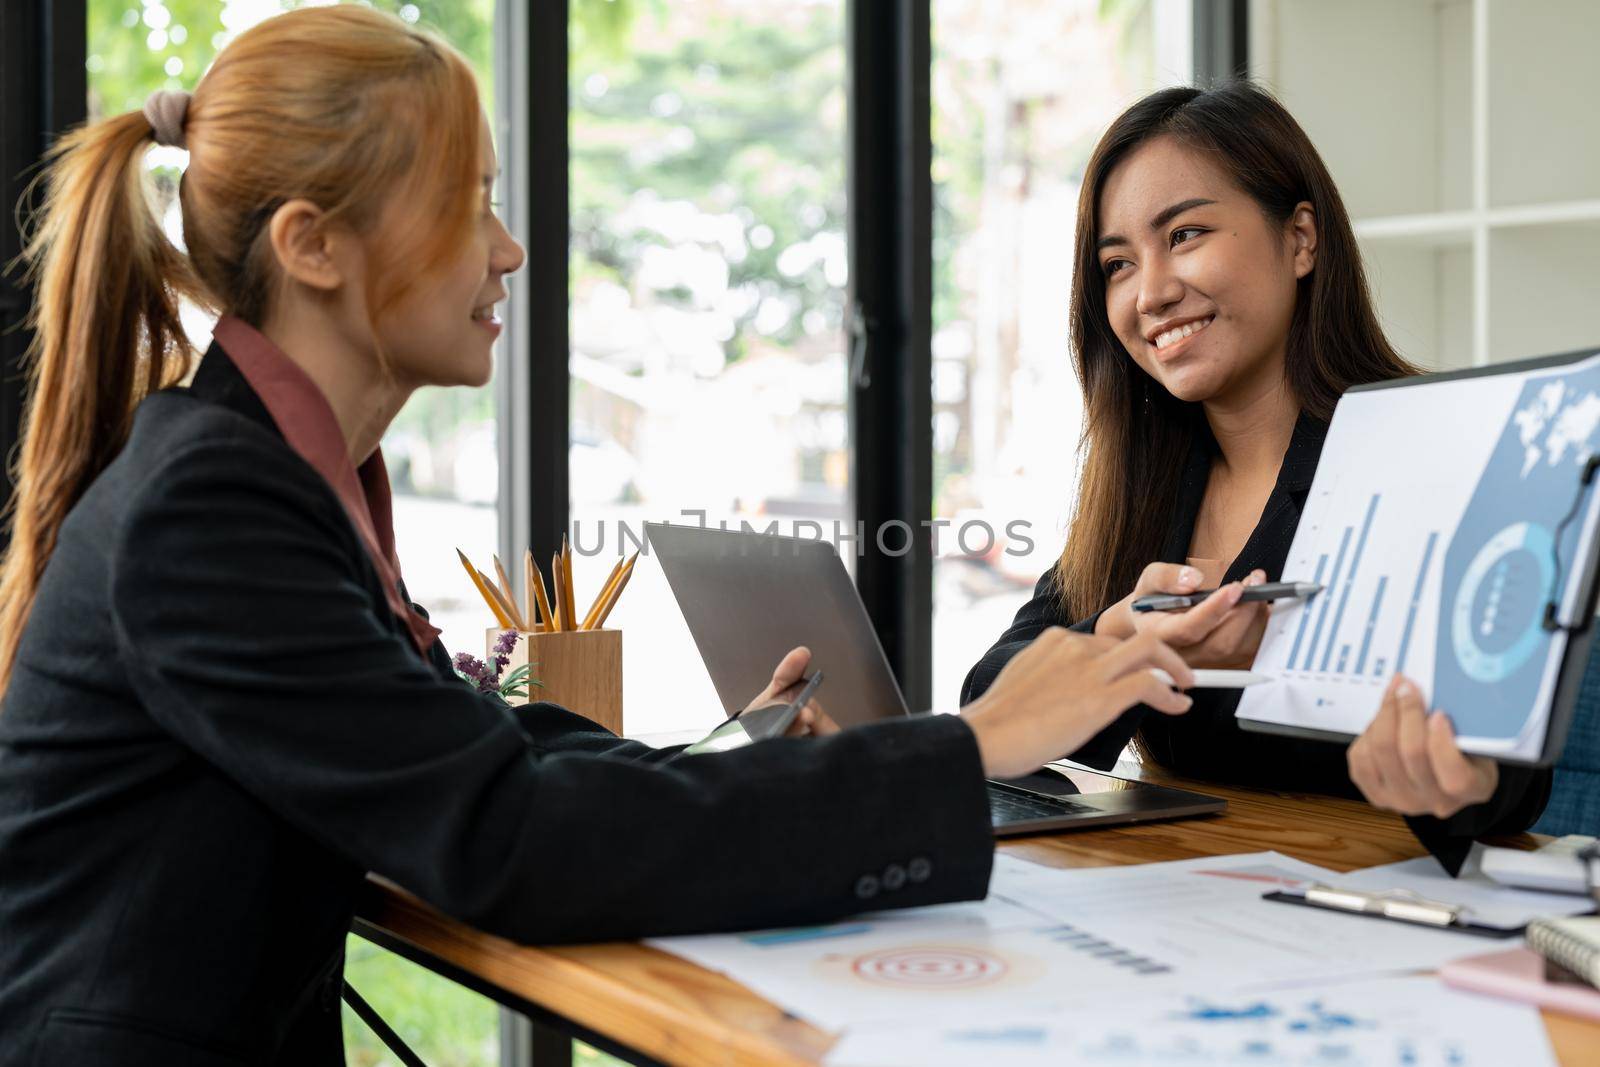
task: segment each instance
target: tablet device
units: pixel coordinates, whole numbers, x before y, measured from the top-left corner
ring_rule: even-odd
[[[678,756],[727,751],[743,747],[756,741],[783,736],[805,705],[813,696],[823,679],[822,671],[815,671],[792,701],[785,703],[780,702],[749,710],[727,720],[704,738],[680,750]]]
[[[1338,403],[1283,572],[1326,586],[1316,598],[1275,607],[1252,668],[1277,680],[1245,691],[1236,715],[1243,728],[1343,740],[1363,731],[1378,710],[1386,685],[1399,672],[1418,684],[1429,705],[1450,715],[1462,750],[1512,763],[1547,766],[1559,756],[1588,656],[1595,601],[1596,529],[1600,513],[1600,352],[1591,350],[1465,371],[1421,376],[1351,389]]]

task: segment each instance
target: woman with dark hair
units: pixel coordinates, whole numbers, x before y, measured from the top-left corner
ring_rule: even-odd
[[[1247,667],[1262,636],[1269,607],[1238,601],[1246,584],[1311,577],[1281,574],[1337,399],[1348,387],[1416,373],[1385,339],[1373,310],[1351,225],[1335,185],[1307,135],[1273,96],[1244,80],[1211,89],[1171,88],[1148,95],[1113,122],[1088,161],[1079,202],[1071,299],[1072,347],[1086,406],[1084,467],[1075,516],[1063,554],[1000,640],[967,675],[962,701],[982,695],[1004,665],[1048,625],[1109,636],[1156,632],[1194,667]],[[1183,775],[1290,789],[1366,796],[1373,804],[1403,813],[1429,848],[1454,870],[1474,835],[1522,830],[1536,819],[1548,794],[1549,773],[1505,767],[1460,753],[1445,715],[1425,713],[1416,686],[1396,676],[1369,730],[1350,747],[1243,732],[1234,721],[1237,691],[1201,691],[1189,715],[1173,719],[1133,709],[1074,755],[1080,761],[1105,768],[1134,737],[1146,758]],[[1140,595],[1210,588],[1221,591],[1187,613],[1135,614],[1130,605]]]

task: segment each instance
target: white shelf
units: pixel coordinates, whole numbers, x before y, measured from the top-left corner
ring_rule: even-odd
[[[1561,225],[1600,222],[1600,199],[1586,200],[1492,208],[1484,213],[1488,225],[1492,228],[1500,228]]]
[[[1600,344],[1600,323],[1590,325],[1595,280],[1600,278],[1600,121],[1593,102],[1600,98],[1600,64],[1593,59],[1600,36],[1600,3],[1595,0],[1251,0],[1252,72],[1275,90],[1316,143],[1347,202],[1381,318],[1397,349],[1426,367],[1451,368]]]
[[[1405,241],[1411,243],[1437,246],[1470,244],[1477,221],[1473,212],[1457,212],[1379,217],[1358,220],[1353,223],[1356,236],[1363,241]]]
[[[1585,200],[1487,209],[1367,218],[1353,223],[1357,236],[1364,240],[1414,240],[1430,244],[1466,244],[1471,242],[1475,230],[1520,227],[1529,227],[1600,222],[1600,200]]]

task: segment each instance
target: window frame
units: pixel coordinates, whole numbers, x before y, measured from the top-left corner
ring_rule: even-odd
[[[909,708],[916,713],[932,707],[932,569],[933,443],[931,386],[932,272],[931,0],[847,0],[848,106],[849,329],[851,349],[849,395],[850,496],[861,542],[855,573],[857,587]],[[887,203],[893,210],[871,210]]]

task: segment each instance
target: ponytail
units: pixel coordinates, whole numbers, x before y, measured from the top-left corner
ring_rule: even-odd
[[[448,45],[390,15],[357,5],[300,8],[265,20],[228,43],[186,100],[154,98],[146,108],[82,128],[60,139],[46,160],[44,204],[23,254],[36,287],[26,424],[14,477],[11,544],[0,566],[0,695],[5,690],[43,571],[69,511],[125,444],[135,406],[147,394],[180,380],[193,354],[178,318],[181,297],[261,325],[280,279],[265,226],[279,204],[305,197],[322,208],[326,222],[347,224],[361,234],[375,269],[366,280],[369,316],[391,306],[460,252],[478,215],[479,98],[471,66]],[[179,195],[187,254],[168,241],[146,198],[142,155],[156,141],[185,144],[190,154]],[[408,211],[384,213],[396,201]]]
[[[134,406],[148,393],[175,382],[186,371],[190,349],[179,319],[179,296],[200,297],[186,257],[168,240],[149,202],[144,180],[143,154],[154,143],[151,122],[139,111],[71,131],[51,147],[42,176],[46,197],[22,253],[37,296],[29,323],[35,335],[28,354],[26,418],[17,457],[11,468],[14,494],[8,510],[12,536],[0,567],[0,693],[4,692],[39,582],[66,515],[127,440]]]

